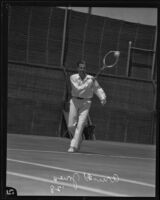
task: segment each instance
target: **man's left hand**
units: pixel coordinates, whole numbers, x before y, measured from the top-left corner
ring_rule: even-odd
[[[101,100],[101,104],[104,105],[106,104],[106,99],[102,99],[104,100]]]

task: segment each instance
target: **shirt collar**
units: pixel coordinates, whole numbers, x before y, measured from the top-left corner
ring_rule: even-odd
[[[86,77],[82,80],[79,74],[77,74],[78,76],[78,80],[84,81],[88,79],[88,75],[86,73]]]

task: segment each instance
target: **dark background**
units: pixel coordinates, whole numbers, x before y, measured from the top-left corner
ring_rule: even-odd
[[[96,126],[95,133],[97,139],[138,143],[155,144],[155,133],[154,126],[155,122],[154,103],[155,93],[151,77],[152,57],[151,52],[137,51],[132,52],[132,65],[129,78],[126,72],[127,68],[128,46],[130,40],[133,46],[140,48],[153,50],[155,41],[155,35],[156,27],[137,23],[132,23],[120,20],[86,14],[69,10],[68,17],[66,37],[65,58],[65,66],[68,71],[68,76],[76,70],[76,62],[82,58],[86,60],[88,72],[92,74],[96,73],[101,65],[103,57],[108,50],[118,50],[121,52],[119,61],[116,67],[105,70],[99,78],[99,83],[105,91],[107,95],[108,102],[105,108],[101,106],[99,100],[95,97],[92,104],[90,115],[93,122]],[[53,7],[10,6],[9,8],[8,39],[8,133],[30,134],[52,136],[59,136],[59,129],[62,112],[62,107],[64,99],[65,79],[60,63],[62,50],[63,30],[65,10]],[[156,69],[153,78],[156,79]]]

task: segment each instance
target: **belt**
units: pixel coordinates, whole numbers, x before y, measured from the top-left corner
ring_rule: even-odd
[[[81,100],[87,99],[85,100],[91,100],[93,98],[85,98],[72,96],[72,98],[75,98]]]

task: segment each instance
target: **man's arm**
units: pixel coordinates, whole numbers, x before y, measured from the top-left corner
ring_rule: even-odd
[[[97,81],[97,80],[94,79],[93,82],[93,86],[94,92],[98,97],[100,100],[102,105],[104,105],[106,102],[106,95],[103,89],[102,89]]]

